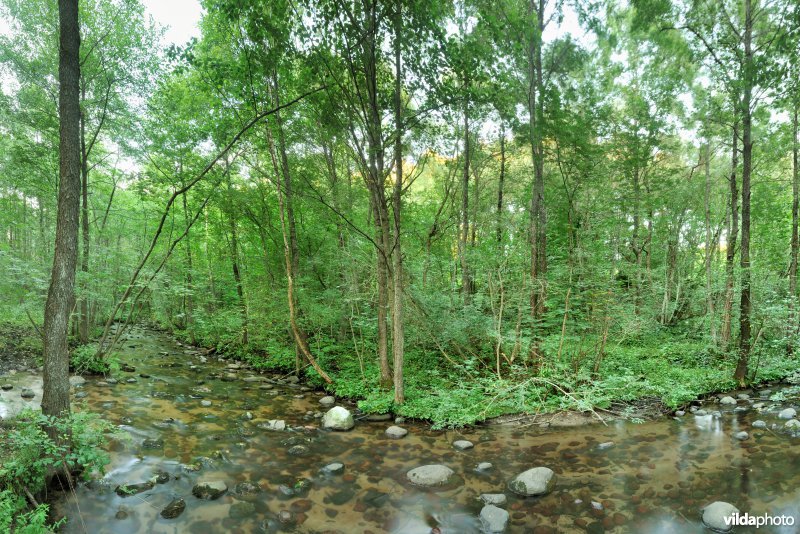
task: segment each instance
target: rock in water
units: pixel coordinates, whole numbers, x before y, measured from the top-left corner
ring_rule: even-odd
[[[536,467],[519,474],[507,484],[514,493],[524,496],[534,496],[543,495],[550,492],[553,488],[555,484],[555,474],[551,469],[544,467]]]
[[[455,474],[453,470],[443,465],[434,464],[417,467],[411,470],[407,474],[407,479],[413,484],[426,487],[433,487],[446,484],[451,478]]]
[[[752,423],[752,427],[754,428],[758,428],[762,429],[767,427],[767,425],[765,421],[761,420],[757,420]]]
[[[21,392],[21,397],[24,399],[31,399],[35,397],[35,394],[33,390],[27,388],[23,388]]]
[[[155,484],[151,481],[146,482],[134,484],[126,484],[115,487],[115,493],[121,497],[125,497],[138,494],[149,490],[153,488]]]
[[[796,410],[792,408],[787,408],[779,412],[778,417],[781,419],[793,419],[797,414]]]
[[[505,494],[499,493],[501,494],[481,494],[480,497],[481,501],[486,505],[503,506],[507,503],[507,498]]]
[[[161,512],[160,514],[163,518],[168,519],[173,519],[177,517],[182,514],[186,507],[185,501],[181,498],[176,498],[171,501]]]
[[[202,481],[196,484],[192,489],[192,493],[195,497],[206,500],[215,500],[224,494],[228,488],[224,481]]]
[[[265,429],[278,431],[282,431],[286,429],[286,425],[284,420],[270,420],[265,423],[260,424],[259,426]]]
[[[386,429],[385,433],[387,437],[394,439],[399,439],[404,437],[408,434],[407,430],[398,426],[391,426]]]
[[[508,512],[494,505],[488,504],[481,509],[480,516],[483,532],[494,534],[495,533],[501,533],[505,531],[508,523],[509,516]]]
[[[800,420],[796,419],[791,419],[784,424],[785,428],[793,430],[796,430],[800,429]]]
[[[324,407],[328,408],[332,407],[335,403],[335,398],[331,396],[325,396],[319,400],[319,404],[320,404]]]
[[[350,411],[343,407],[339,406],[335,406],[325,413],[322,419],[322,427],[328,429],[343,431],[349,430],[354,427],[354,420]]]
[[[726,405],[736,405],[737,403],[736,399],[730,396],[725,396],[720,399],[720,403]]]
[[[465,440],[457,440],[452,444],[455,449],[463,451],[464,450],[470,449],[474,447],[474,445],[471,441]]]
[[[736,433],[734,437],[738,440],[746,440],[749,438],[749,434],[745,431],[741,431]]]
[[[724,518],[729,518],[740,511],[730,503],[717,501],[705,507],[702,511],[702,520],[705,525],[711,529],[720,532],[729,532],[733,529],[733,524],[727,524]]]

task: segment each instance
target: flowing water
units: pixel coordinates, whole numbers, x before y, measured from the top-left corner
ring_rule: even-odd
[[[403,424],[410,434],[396,441],[383,433],[391,423],[359,420],[351,432],[325,432],[310,412],[324,411],[318,402],[322,394],[277,381],[260,382],[251,371],[226,369],[228,363],[209,357],[205,363],[197,353],[152,330],[133,329],[121,347],[122,360],[136,370],[121,373],[118,385],[92,378],[76,390],[91,409],[119,426],[131,439],[109,444],[111,460],[106,477],[59,499],[56,510],[70,518],[63,531],[96,533],[335,532],[459,533],[480,532],[480,493],[506,493],[510,519],[507,532],[596,532],[686,533],[703,532],[699,509],[716,500],[726,501],[751,514],[792,515],[796,526],[761,528],[758,532],[800,533],[800,439],[783,431],[776,409],[798,404],[797,397],[781,403],[767,401],[762,413],[749,407],[753,402],[740,401],[737,408],[713,405],[722,415],[687,416],[639,424],[616,422],[563,429],[496,426],[477,427],[458,432],[432,431],[420,423]],[[539,498],[518,498],[506,489],[508,479],[534,466],[547,466],[558,474],[554,492]],[[456,482],[435,492],[415,487],[406,482],[406,471],[424,464],[443,464],[456,471]],[[229,491],[217,500],[202,500],[192,496],[192,487],[200,480],[224,480]],[[114,491],[118,485],[145,482],[159,472],[165,482],[137,495],[121,496]],[[162,519],[160,511],[179,496],[185,500],[186,510],[175,519]],[[287,431],[267,430],[262,424],[273,419],[285,419]],[[780,425],[778,430],[751,428],[751,422],[759,418]],[[459,452],[451,444],[456,439],[472,440],[474,448]],[[346,465],[342,473],[332,474],[321,469],[334,461]],[[748,440],[736,440],[732,434],[744,430],[751,434]],[[492,462],[492,469],[476,470],[479,462]]]

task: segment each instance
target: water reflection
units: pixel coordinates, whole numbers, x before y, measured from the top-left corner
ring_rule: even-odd
[[[423,425],[404,424],[410,434],[399,441],[386,438],[383,432],[390,423],[360,422],[348,433],[321,432],[312,414],[320,410],[318,393],[303,390],[301,386],[267,384],[212,359],[201,365],[200,356],[155,333],[138,330],[125,343],[123,361],[137,368],[111,387],[90,380],[84,387],[89,408],[101,412],[131,435],[130,444],[112,443],[112,463],[105,479],[60,502],[58,510],[71,518],[64,532],[154,533],[267,532],[385,532],[423,534],[433,531],[467,533],[480,531],[480,493],[507,493],[510,518],[508,532],[594,532],[703,533],[698,509],[716,499],[731,502],[743,511],[791,514],[800,519],[800,440],[775,431],[753,429],[749,423],[759,417],[772,422],[775,416],[721,408],[721,415],[693,415],[643,424],[616,423],[559,430],[479,426],[459,433],[431,431]],[[558,474],[556,490],[542,498],[520,499],[506,490],[507,481],[519,472],[538,465],[548,466]],[[443,491],[423,491],[406,483],[405,474],[410,468],[433,463],[445,464],[458,474],[458,484]],[[113,491],[118,484],[148,481],[156,472],[170,473],[169,481],[137,495],[122,498]],[[190,494],[197,480],[223,480],[230,490],[216,501],[201,501]],[[176,497],[185,498],[186,509],[177,519],[163,519],[159,512]],[[475,442],[475,448],[458,452],[450,444],[459,437]],[[282,418],[291,430],[274,431],[263,428],[265,422]],[[341,474],[330,474],[321,469],[335,460],[346,465]],[[255,493],[245,495],[233,491],[241,483],[249,483]],[[477,463],[491,461],[492,470],[476,471]],[[751,436],[742,442],[732,436],[743,429]]]

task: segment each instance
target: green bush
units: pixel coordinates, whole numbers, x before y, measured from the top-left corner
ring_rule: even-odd
[[[70,358],[70,367],[73,372],[78,374],[106,375],[119,371],[119,361],[118,356],[112,353],[101,357],[96,356],[98,348],[96,344],[86,344],[78,347],[72,351]]]

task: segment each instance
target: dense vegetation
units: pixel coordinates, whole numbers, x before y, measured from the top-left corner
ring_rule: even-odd
[[[509,412],[610,406],[614,402],[656,397],[673,408],[706,392],[780,377],[797,367],[798,147],[798,4],[789,0],[587,2],[583,1],[271,1],[203,0],[202,37],[178,47],[161,48],[158,30],[137,0],[85,0],[80,3],[80,231],[76,298],[70,327],[81,366],[103,371],[118,339],[110,325],[154,322],[187,341],[241,357],[260,369],[301,370],[311,380],[341,395],[363,399],[362,408],[431,419],[439,425],[462,424]],[[51,0],[2,0],[2,12],[10,27],[0,38],[3,79],[0,118],[0,315],[9,322],[42,324],[56,234],[59,160],[57,6]]]

